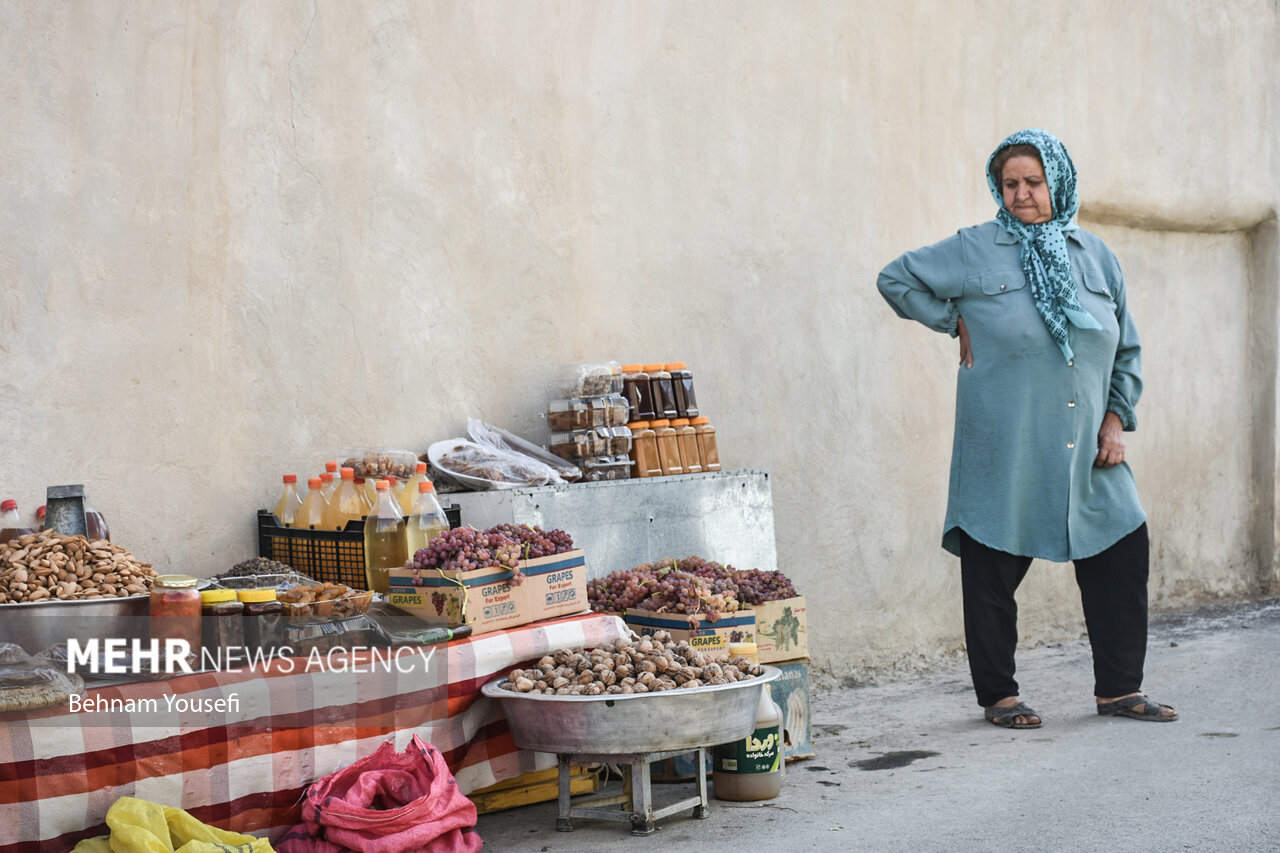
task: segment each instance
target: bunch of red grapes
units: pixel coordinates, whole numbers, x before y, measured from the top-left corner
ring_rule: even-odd
[[[723,614],[735,612],[744,606],[796,596],[796,592],[790,580],[779,571],[740,570],[695,556],[647,563],[628,570],[621,570],[588,582],[588,597],[591,608],[598,612],[620,613],[630,608],[684,614],[694,617],[701,615],[714,622]]]
[[[535,559],[574,550],[572,537],[563,530],[544,531],[535,526],[526,525],[500,524],[483,531],[470,527],[452,529],[431,539],[425,548],[419,549],[406,564],[407,569],[453,571],[472,571],[496,566],[512,571],[511,583],[518,586],[525,578],[518,565],[522,559]]]
[[[471,571],[497,566],[513,572],[511,583],[516,586],[523,581],[523,575],[519,570],[521,545],[499,532],[480,531],[470,527],[459,527],[432,538],[424,548],[418,550],[406,564],[407,569],[454,571]]]
[[[574,549],[573,539],[566,531],[558,530],[544,531],[536,525],[499,524],[488,529],[487,533],[498,533],[520,543],[522,559],[536,559],[570,551]]]

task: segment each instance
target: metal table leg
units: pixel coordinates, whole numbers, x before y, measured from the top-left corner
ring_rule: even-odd
[[[710,815],[709,811],[706,772],[706,747],[698,748],[696,755],[697,767],[696,777],[699,804],[694,807],[692,814],[695,819],[707,819]]]
[[[632,826],[631,835],[649,835],[655,831],[650,770],[650,764],[646,761],[638,760],[630,764],[631,792],[631,820]]]
[[[571,755],[561,754],[558,757],[558,816],[556,826],[557,831],[566,832],[573,832],[571,801]]]
[[[694,818],[705,819],[709,814],[705,768],[706,748],[697,750],[698,768],[698,788],[696,796],[683,799],[655,809],[650,774],[650,763],[686,753],[690,750],[621,754],[558,754],[558,815],[556,827],[558,831],[573,831],[573,818],[605,819],[629,822],[633,835],[650,835],[656,830],[656,821],[673,814],[692,809]],[[603,762],[624,765],[629,769],[623,774],[622,794],[585,794],[574,800],[570,792],[570,769],[575,760],[579,763]],[[614,806],[620,808],[608,809],[600,806]]]

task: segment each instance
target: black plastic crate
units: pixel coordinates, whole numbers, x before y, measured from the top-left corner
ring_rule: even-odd
[[[258,510],[258,551],[260,556],[287,564],[295,570],[321,582],[340,583],[359,590],[367,589],[364,561],[364,545],[363,522],[348,522],[346,529],[340,531],[300,529],[280,526],[272,511]],[[453,504],[443,507],[451,528],[460,527],[460,507]]]

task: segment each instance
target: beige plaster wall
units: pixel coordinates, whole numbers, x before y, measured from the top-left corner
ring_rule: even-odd
[[[772,469],[779,561],[811,598],[815,662],[840,678],[953,650],[960,644],[955,563],[939,549],[953,400],[954,342],[894,319],[873,288],[875,272],[896,254],[992,216],[981,165],[998,139],[1024,125],[1046,126],[1064,137],[1080,170],[1085,219],[1121,257],[1147,350],[1148,381],[1132,452],[1156,541],[1152,590],[1157,607],[1260,594],[1273,581],[1275,377],[1275,338],[1249,305],[1275,305],[1275,248],[1255,228],[1276,210],[1274,2],[1040,3],[1030,20],[1024,2],[780,3],[44,2],[0,4],[0,490],[32,509],[49,483],[83,482],[125,546],[162,566],[208,574],[253,553],[252,511],[272,499],[281,472],[310,470],[348,444],[382,444],[420,450],[478,416],[539,439],[548,385],[562,364],[598,358],[690,361],[729,466]],[[1068,567],[1044,567],[1025,588],[1028,640],[1054,639],[1081,629]]]

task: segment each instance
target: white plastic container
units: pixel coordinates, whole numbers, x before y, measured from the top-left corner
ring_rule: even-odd
[[[744,740],[713,747],[713,782],[715,795],[718,799],[734,801],[753,801],[771,799],[779,795],[785,773],[782,739],[783,735],[783,713],[770,694],[770,685],[765,684],[761,692],[754,732]]]

